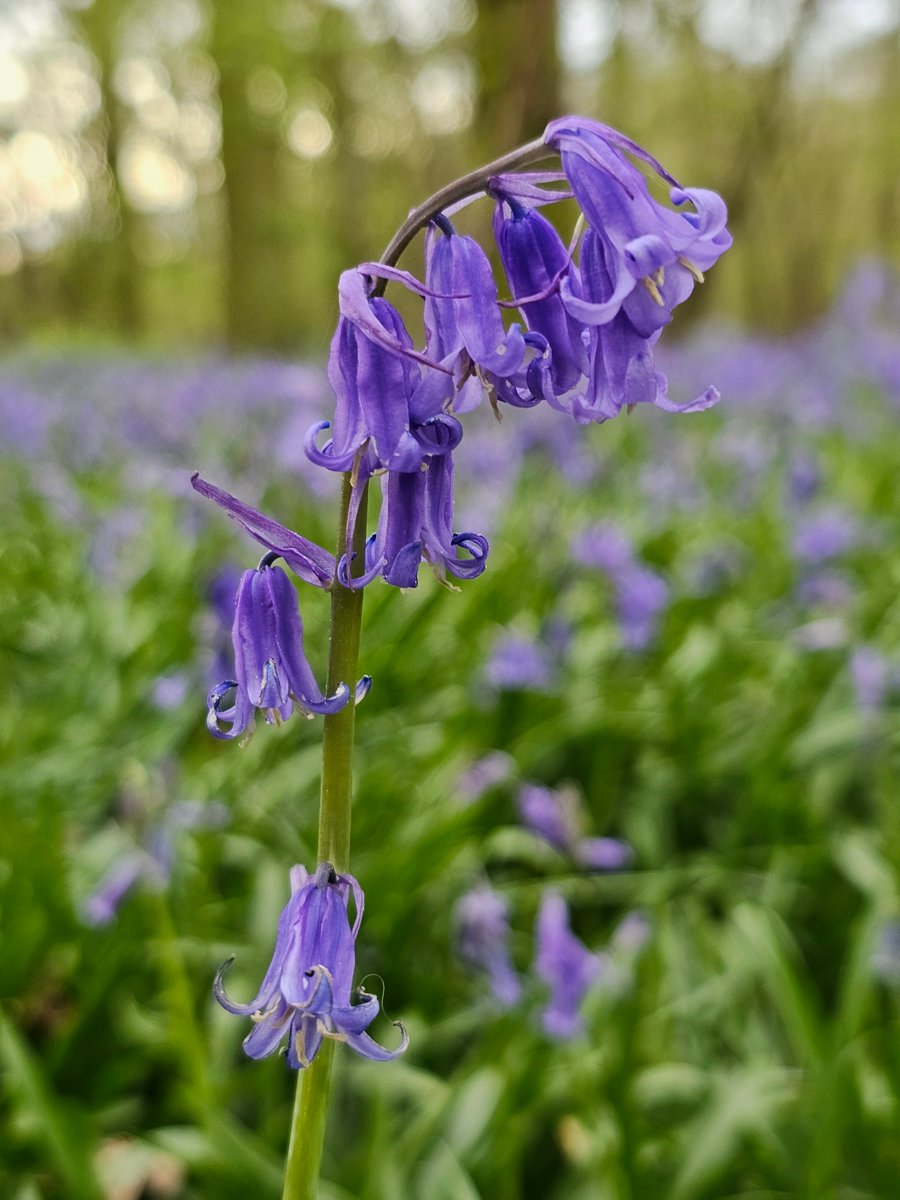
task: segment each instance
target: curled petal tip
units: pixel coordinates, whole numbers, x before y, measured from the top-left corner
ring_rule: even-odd
[[[361,703],[369,693],[371,689],[373,681],[371,675],[363,675],[356,684],[355,693],[355,704]]]

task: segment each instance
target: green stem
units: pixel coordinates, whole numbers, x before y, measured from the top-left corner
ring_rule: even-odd
[[[311,1064],[299,1073],[288,1151],[283,1200],[316,1200],[334,1055],[334,1043],[326,1038]],[[330,862],[339,874],[349,869],[355,705],[351,702],[335,715],[324,718],[323,757],[319,815],[318,862]],[[521,169],[554,153],[538,139],[447,185],[413,211],[387,247],[380,262],[393,266],[416,233],[449,204],[485,189],[492,175]],[[357,677],[363,591],[344,588],[335,579],[332,592],[331,629],[327,689],[331,694],[341,682],[353,689]],[[350,571],[363,573],[366,518],[366,495],[363,491],[353,534],[354,559]],[[343,478],[337,545],[338,558],[344,552],[349,509],[353,492],[353,474],[347,473]],[[371,295],[382,294],[386,280],[375,280]]]
[[[283,1200],[316,1200],[335,1045],[326,1038],[310,1066],[299,1073],[287,1158]],[[352,701],[337,713],[324,718],[323,757],[319,815],[318,862],[329,861],[340,874],[349,868],[355,705]],[[342,587],[336,580],[332,592],[331,627],[327,689],[331,694],[342,681],[353,690],[357,676],[363,593]],[[350,473],[343,476],[337,548],[338,558],[342,553],[353,485]],[[355,567],[361,572],[363,565],[366,518],[366,497],[363,493],[354,533]]]

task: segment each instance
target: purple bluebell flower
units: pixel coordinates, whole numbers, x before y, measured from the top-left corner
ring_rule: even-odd
[[[509,928],[506,902],[485,883],[473,889],[460,898],[456,906],[455,913],[458,929],[458,944],[460,956],[472,966],[487,973],[494,996],[503,1007],[510,1007],[517,1002],[521,994],[521,984],[512,964],[509,948]]]
[[[104,927],[113,921],[122,903],[140,880],[146,879],[153,863],[143,851],[133,850],[122,855],[110,868],[82,905],[82,916],[87,925],[97,928]]]
[[[484,681],[491,690],[514,690],[552,691],[556,684],[557,676],[555,665],[545,647],[534,639],[521,634],[509,632],[503,634],[496,642],[484,667],[483,674]]]
[[[302,623],[298,612],[296,591],[285,572],[264,559],[260,567],[244,573],[238,590],[233,631],[236,679],[217,684],[209,693],[207,725],[211,733],[218,738],[231,739],[242,735],[252,720],[255,709],[263,709],[267,724],[279,724],[290,717],[295,707],[305,713],[328,715],[338,711],[351,700],[350,689],[342,682],[333,696],[326,697],[320,689],[303,652]],[[355,701],[359,702],[368,691],[371,680],[365,675],[356,685]],[[221,708],[225,695],[234,691],[234,702],[228,709]],[[227,731],[220,727],[220,719],[232,723]]]
[[[370,469],[381,468],[411,472],[420,465],[425,452],[411,429],[410,402],[421,381],[421,372],[415,357],[412,340],[397,309],[382,297],[366,298],[364,300],[370,319],[377,323],[384,337],[373,336],[368,321],[364,329],[351,317],[342,316],[332,341],[328,369],[328,378],[336,399],[331,438],[321,450],[316,447],[315,437],[330,424],[321,421],[308,432],[306,445],[307,456],[316,464],[336,471],[350,471],[362,446],[370,442],[372,452]],[[362,277],[354,271],[354,276],[362,287]],[[448,373],[445,377],[449,389],[451,381]]]
[[[207,482],[196,472],[191,479],[192,485],[197,492],[218,504],[241,528],[269,551],[282,558],[300,579],[320,588],[329,588],[335,576],[336,561],[333,555],[301,535],[290,530],[221,489]]]
[[[495,209],[494,232],[501,259],[513,295],[518,301],[541,294],[542,298],[522,306],[522,310],[528,329],[545,337],[550,353],[550,372],[555,394],[562,395],[572,389],[588,372],[589,366],[583,338],[584,326],[566,310],[559,292],[559,284],[565,275],[574,271],[570,256],[553,225],[535,208],[525,206],[513,197],[501,196]]]
[[[377,1061],[387,1061],[404,1052],[409,1040],[401,1022],[394,1022],[401,1031],[401,1045],[391,1052],[374,1041],[365,1031],[380,1011],[377,997],[358,988],[355,1004],[350,996],[355,965],[355,943],[364,911],[364,896],[358,881],[350,874],[337,874],[329,863],[321,863],[312,877],[301,864],[291,869],[291,897],[280,916],[273,957],[257,995],[246,1004],[236,1003],[225,993],[221,978],[232,960],[227,961],[215,976],[214,993],[219,1004],[233,1014],[252,1017],[255,1026],[242,1044],[246,1055],[257,1060],[269,1056],[287,1039],[286,1060],[291,1069],[308,1067],[326,1037],[345,1043],[362,1056]],[[351,927],[348,910],[351,893],[355,904],[355,918]]]
[[[555,790],[532,783],[524,783],[519,791],[517,802],[520,819],[525,826],[557,849],[568,852],[577,839],[581,829],[582,820],[577,795],[569,788]]]
[[[631,566],[634,560],[634,554],[630,540],[614,525],[608,522],[599,522],[583,530],[574,537],[572,543],[572,553],[574,560],[582,565],[600,570],[613,575]]]
[[[82,906],[82,915],[85,923],[93,927],[101,927],[111,923],[123,902],[137,885],[142,883],[156,888],[165,887],[170,879],[174,862],[177,835],[180,831],[219,827],[226,823],[228,814],[224,806],[216,803],[205,804],[194,801],[184,801],[168,805],[161,819],[150,825],[140,839],[140,844],[122,854],[115,860]]]
[[[624,646],[630,651],[639,652],[648,649],[657,637],[660,619],[668,604],[669,598],[669,586],[660,574],[643,565],[636,563],[617,575],[615,579],[621,635]]]
[[[666,377],[655,368],[653,349],[660,332],[660,328],[644,331],[636,327],[625,308],[618,308],[602,323],[591,323],[585,314],[588,310],[603,309],[615,298],[615,284],[610,274],[610,262],[613,251],[606,241],[589,228],[583,240],[577,282],[581,308],[577,313],[589,326],[589,376],[585,394],[573,396],[570,411],[577,422],[603,422],[616,416],[622,409],[648,403],[668,411],[685,413],[705,410],[719,402],[719,392],[710,386],[694,401],[679,405],[669,399]],[[572,310],[574,299],[569,299],[568,308]],[[572,290],[565,295],[574,297]]]
[[[865,712],[874,713],[881,709],[898,679],[897,669],[882,653],[871,646],[864,645],[856,648],[850,658],[850,674],[858,706]]]
[[[588,870],[599,871],[620,871],[632,862],[634,855],[632,847],[622,839],[607,837],[580,838],[572,848],[573,856],[580,866]]]
[[[605,325],[622,310],[638,338],[648,338],[671,320],[672,309],[690,295],[694,285],[731,244],[725,203],[716,193],[703,189],[684,189],[640,146],[608,126],[580,117],[568,116],[549,123],[543,140],[560,153],[563,171],[595,237],[601,240],[605,275],[604,294],[581,295],[563,279],[562,295],[570,312],[586,324]],[[639,160],[672,186],[670,197],[678,211],[663,206],[652,197],[643,174],[626,158],[626,153]]]
[[[860,534],[858,521],[848,511],[836,506],[829,506],[810,514],[797,523],[793,540],[793,552],[800,562],[811,565],[822,563],[846,553],[858,542]]]
[[[361,589],[380,574],[390,584],[402,588],[417,587],[419,563],[424,560],[429,563],[439,581],[445,582],[448,573],[458,578],[475,578],[484,571],[489,548],[486,537],[472,532],[452,533],[454,501],[452,456],[445,454],[427,457],[422,469],[412,472],[386,472],[381,476],[382,506],[376,532],[365,547],[365,570],[358,576],[351,576],[346,555],[340,561],[338,573],[342,585]],[[458,558],[457,549],[465,551],[468,557]]]
[[[474,761],[457,779],[456,790],[462,801],[467,804],[474,804],[489,790],[503,783],[511,777],[515,770],[515,761],[508,753],[498,750],[493,750]]]
[[[629,864],[634,856],[628,843],[616,838],[584,836],[586,817],[579,795],[573,788],[566,786],[554,789],[526,782],[521,788],[517,799],[519,814],[523,824],[538,836],[571,858],[583,869],[595,871],[618,871]]]
[[[637,558],[628,539],[611,524],[599,524],[582,531],[573,541],[573,555],[577,561],[600,570],[609,576],[616,590],[618,614],[623,645],[630,651],[638,652],[647,649],[657,636],[661,616],[669,602],[669,587],[664,578]]]
[[[457,378],[464,378],[469,372],[469,365],[489,379],[508,379],[520,370],[525,356],[525,341],[518,325],[505,330],[498,302],[497,287],[487,255],[473,238],[457,234],[446,219],[440,219],[440,234],[430,230],[426,242],[426,283],[430,292],[425,301],[426,347],[432,358],[454,362]],[[465,411],[468,405],[455,401],[456,411]]]
[[[799,452],[792,455],[788,463],[787,473],[788,493],[792,502],[796,504],[805,504],[814,498],[820,489],[822,480],[822,472],[820,464],[816,457],[809,452]]]
[[[605,972],[605,959],[587,949],[570,928],[568,907],[560,894],[548,889],[544,895],[537,919],[535,970],[539,977],[550,989],[550,999],[541,1016],[542,1026],[548,1035],[556,1039],[571,1039],[583,1031],[584,1025],[580,1012],[584,1000],[591,986]]]

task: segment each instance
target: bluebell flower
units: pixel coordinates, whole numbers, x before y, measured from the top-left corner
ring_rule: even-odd
[[[616,298],[616,283],[611,274],[612,250],[608,242],[590,228],[583,239],[577,279],[566,295],[569,309],[575,308],[589,329],[589,374],[585,391],[574,396],[571,402],[572,416],[580,423],[591,421],[600,423],[613,418],[624,408],[630,409],[641,404],[651,404],[670,412],[687,413],[705,410],[719,402],[719,392],[710,386],[696,399],[679,405],[669,399],[667,379],[655,366],[653,349],[661,328],[644,331],[636,326],[624,305],[614,304],[614,310],[602,321],[591,322],[585,314],[590,310],[604,311]]]
[[[586,815],[578,793],[572,788],[566,786],[554,789],[527,782],[520,789],[517,800],[520,818],[526,827],[587,870],[606,871],[620,870],[628,865],[633,857],[633,851],[628,843],[616,838],[585,836]]]
[[[620,627],[623,645],[630,651],[639,652],[648,649],[657,637],[660,619],[668,604],[670,591],[669,586],[660,574],[640,563],[635,563],[615,577]]]
[[[221,803],[203,804],[192,800],[169,804],[161,818],[153,823],[143,832],[135,845],[116,859],[82,906],[82,915],[85,923],[93,927],[104,927],[115,918],[121,905],[138,884],[162,889],[168,884],[173,868],[177,836],[180,831],[219,827],[227,821],[227,811]]]
[[[233,633],[236,678],[217,685],[209,692],[207,726],[215,737],[230,739],[241,736],[251,722],[256,709],[263,710],[267,724],[279,724],[290,717],[295,708],[305,713],[327,715],[338,712],[351,698],[350,688],[342,682],[330,698],[323,694],[304,655],[302,623],[298,611],[296,591],[283,569],[264,561],[259,568],[244,572],[239,586],[235,610]],[[356,684],[356,702],[367,693],[372,680],[365,676]],[[235,699],[230,707],[223,708],[223,700],[233,690]],[[231,722],[230,729],[224,730],[219,721]]]
[[[822,508],[798,521],[793,540],[793,551],[798,560],[805,564],[819,564],[844,554],[856,545],[860,537],[859,521],[844,509],[834,505]]]
[[[521,300],[536,296],[542,297],[521,307],[528,330],[541,334],[546,340],[550,355],[550,371],[554,398],[571,390],[588,372],[589,366],[583,338],[586,327],[566,310],[558,288],[563,278],[574,273],[571,257],[553,225],[534,207],[527,207],[514,197],[500,195],[494,217],[494,235],[513,298]]]
[[[573,554],[579,562],[603,571],[611,580],[616,590],[618,615],[622,642],[626,649],[636,652],[647,649],[657,636],[660,619],[669,603],[670,587],[662,576],[637,558],[629,540],[611,524],[602,523],[585,530],[573,540]]]
[[[604,972],[605,960],[587,949],[570,928],[568,906],[560,894],[548,889],[544,894],[537,921],[535,971],[550,991],[549,1001],[541,1015],[542,1025],[548,1036],[559,1039],[571,1039],[583,1031],[584,1025],[580,1010],[590,988]]]
[[[510,378],[520,371],[525,357],[526,344],[519,325],[505,329],[498,301],[497,287],[487,255],[475,239],[457,234],[449,222],[442,218],[439,222],[440,233],[430,228],[426,240],[426,283],[430,292],[425,302],[426,348],[432,357],[451,364],[458,384],[474,371],[487,382]],[[463,412],[477,404],[481,389],[473,384],[467,393],[454,399],[454,411]]]
[[[509,691],[526,690],[549,692],[555,688],[557,681],[556,665],[545,647],[534,638],[513,632],[504,632],[494,645],[483,669],[483,679],[488,688],[494,691],[505,690]]]
[[[465,804],[474,804],[489,790],[505,782],[515,772],[515,761],[508,753],[498,750],[492,750],[474,761],[457,779],[456,788],[458,794]]]
[[[685,189],[639,145],[604,124],[572,115],[549,123],[543,140],[560,153],[563,171],[594,236],[603,244],[598,249],[607,281],[603,294],[580,295],[565,279],[560,287],[567,309],[587,325],[604,325],[623,311],[638,338],[648,338],[671,320],[672,309],[688,297],[694,285],[730,246],[732,239],[726,228],[727,208],[719,195],[706,189]],[[634,157],[671,185],[670,197],[675,210],[653,199],[644,176],[626,155]]]
[[[881,709],[890,694],[900,681],[900,674],[894,664],[878,650],[868,645],[857,646],[851,655],[849,664],[851,679],[859,708],[868,713],[874,713]]]
[[[487,973],[494,996],[503,1007],[509,1007],[517,1002],[521,994],[521,983],[512,963],[509,947],[510,934],[506,903],[491,887],[484,883],[463,895],[457,903],[455,913],[458,929],[458,944],[461,957],[472,966]]]
[[[475,578],[484,571],[489,548],[487,538],[474,532],[452,532],[454,501],[452,456],[448,453],[428,456],[421,469],[413,472],[386,472],[381,476],[382,505],[376,532],[366,544],[364,571],[356,577],[350,574],[347,555],[339,562],[338,577],[344,586],[360,589],[380,575],[390,584],[402,588],[417,587],[419,563],[424,560],[431,565],[439,581],[446,582],[447,573],[457,578]],[[459,557],[458,550],[464,550],[466,557]]]
[[[360,988],[351,996],[355,959],[355,943],[364,911],[364,896],[358,881],[350,874],[337,874],[329,863],[322,863],[311,876],[301,864],[291,869],[291,897],[281,913],[273,956],[257,995],[247,1003],[236,1003],[226,993],[221,980],[230,960],[218,971],[214,985],[215,998],[229,1013],[252,1017],[255,1025],[243,1043],[245,1054],[259,1060],[271,1054],[286,1040],[286,1063],[295,1070],[306,1067],[313,1060],[325,1038],[343,1042],[364,1057],[382,1062],[395,1058],[406,1050],[409,1040],[401,1022],[394,1022],[401,1031],[401,1044],[395,1051],[384,1049],[365,1032],[380,1010],[377,998]],[[355,904],[355,918],[351,926],[348,909],[351,894]]]

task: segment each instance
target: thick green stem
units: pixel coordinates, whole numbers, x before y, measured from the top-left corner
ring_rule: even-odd
[[[319,1169],[323,1146],[335,1045],[326,1038],[310,1066],[299,1073],[286,1166],[283,1200],[315,1200],[318,1194]],[[320,800],[317,862],[330,861],[339,873],[349,869],[355,705],[352,701],[337,713],[324,718],[323,757]],[[331,626],[327,691],[332,694],[341,682],[353,690],[357,677],[363,592],[342,587],[336,580],[332,593]],[[342,554],[353,485],[349,472],[343,478],[337,548],[338,557]],[[354,531],[355,568],[362,570],[366,521],[366,497],[363,493]]]

